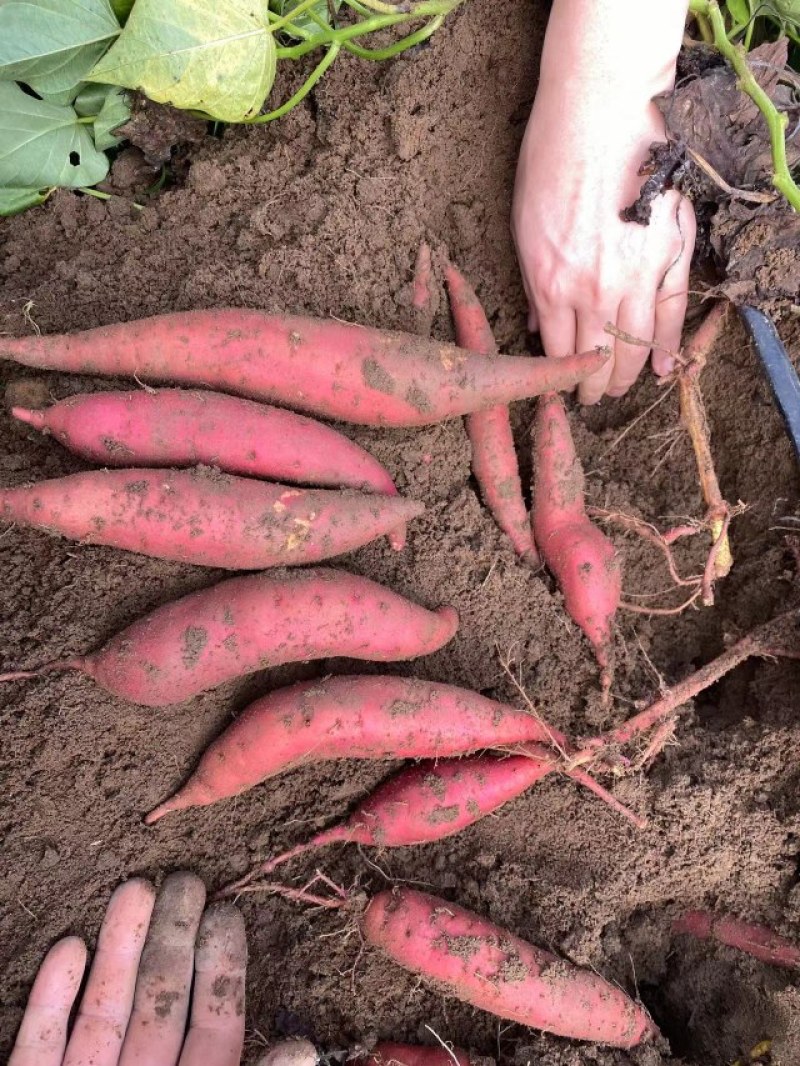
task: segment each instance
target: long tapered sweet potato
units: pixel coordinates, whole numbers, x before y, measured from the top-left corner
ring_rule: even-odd
[[[233,474],[328,488],[348,488],[394,495],[397,491],[389,474],[369,453],[332,428],[315,420],[283,409],[211,391],[172,389],[102,392],[72,395],[43,410],[13,407],[11,415],[52,436],[76,455],[105,466],[194,466],[202,463]]]
[[[0,675],[2,681],[36,677],[46,672],[75,669],[87,674],[107,691],[142,705],[155,706],[174,704],[231,679],[285,663],[342,656],[370,661],[388,662],[411,659],[432,653],[452,639],[458,625],[458,614],[449,605],[430,612],[373,581],[333,569],[317,568],[288,574],[268,573],[234,578],[165,605],[124,629],[94,653],[49,664],[39,670]]]
[[[392,530],[425,510],[423,504],[400,497],[321,489],[303,489],[224,474],[211,468],[198,467],[191,471],[135,469],[93,471],[0,491],[0,518],[90,544],[107,545],[159,558],[235,570],[300,565],[346,553]]]
[[[501,404],[467,415],[466,426],[472,449],[472,467],[483,498],[498,525],[508,536],[517,554],[532,566],[537,566],[539,562],[527,509],[524,502],[508,407]],[[496,346],[488,320],[475,292],[461,272],[449,262],[445,271],[457,341],[460,346],[488,357],[496,354]]]
[[[458,906],[405,887],[396,891],[384,891],[373,897],[362,917],[361,928],[365,941],[389,955],[397,964],[435,983],[437,989],[505,1019],[570,1038],[629,1048],[653,1037],[657,1031],[646,1012],[617,987],[591,971],[577,967]]]
[[[612,679],[612,625],[621,595],[621,568],[613,543],[587,518],[584,499],[585,477],[573,441],[563,401],[557,394],[551,393],[539,398],[533,432],[534,474],[532,520],[534,540],[546,564],[556,578],[564,596],[566,610],[590,641],[601,670],[603,694],[608,694]]]
[[[553,360],[512,357],[485,358],[452,346],[411,335],[327,320],[273,315],[251,310],[226,309],[177,313],[67,335],[0,338],[0,356],[31,367],[89,374],[122,375],[146,381],[169,381],[205,386],[359,424],[382,426],[420,426],[551,390],[569,388],[601,367],[608,356],[594,352]]]
[[[496,702],[464,688],[409,678],[346,676],[299,684],[275,692],[249,706],[205,752],[189,781],[172,797],[149,814],[145,820],[150,824],[170,811],[205,805],[243,792],[276,773],[304,763],[343,758],[374,759],[419,758],[434,759],[520,743],[550,741],[553,732],[530,713]],[[418,831],[409,823],[408,832],[413,836]],[[466,805],[458,817],[470,815]]]
[[[730,915],[698,910],[693,910],[685,913],[672,924],[673,931],[680,934],[688,934],[700,939],[714,939],[723,944],[740,950],[765,963],[795,970],[800,969],[800,947],[763,925],[747,922]]]
[[[247,874],[224,888],[218,895],[233,895],[262,875],[270,874],[280,865],[313,850],[337,843],[351,843],[379,847],[398,847],[428,843],[456,834],[518,796],[549,773],[555,765],[547,750],[539,745],[526,745],[526,754],[510,756],[483,754],[457,759],[428,760],[403,769],[382,784],[355,808],[346,819],[306,841],[256,866]]]

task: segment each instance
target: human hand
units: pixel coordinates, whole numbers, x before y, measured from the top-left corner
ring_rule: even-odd
[[[649,354],[649,346],[636,346],[610,336],[605,330],[607,322],[637,338],[656,339],[665,349],[678,350],[686,307],[690,264],[695,238],[695,219],[690,203],[674,190],[655,198],[649,226],[620,221],[619,212],[636,200],[643,180],[637,173],[653,141],[664,141],[664,123],[651,98],[671,85],[686,5],[684,0],[663,0],[638,21],[634,10],[613,0],[555,0],[546,40],[539,88],[520,154],[514,198],[512,227],[530,308],[530,329],[539,331],[546,355],[559,356],[608,344],[614,356],[601,371],[579,385],[579,399],[586,404],[598,401],[604,393],[619,397],[634,383]],[[665,350],[654,347],[653,366],[657,374],[669,373],[674,362]]]
[[[158,895],[148,881],[133,878],[117,888],[109,901],[84,994],[68,1040],[68,1018],[80,987],[87,958],[86,947],[78,937],[65,937],[51,948],[38,970],[8,1066],[225,1066],[239,1066],[244,1040],[244,986],[247,950],[243,920],[235,906],[219,903],[204,911],[206,894],[202,881],[191,873],[181,872],[167,876]]]

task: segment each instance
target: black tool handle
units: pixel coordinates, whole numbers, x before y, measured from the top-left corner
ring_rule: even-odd
[[[760,310],[751,306],[744,306],[739,309],[760,360],[768,377],[777,404],[780,410],[797,455],[800,460],[800,381],[771,318]]]

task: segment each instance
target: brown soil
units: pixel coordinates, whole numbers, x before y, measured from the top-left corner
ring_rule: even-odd
[[[425,49],[384,67],[343,58],[307,105],[271,128],[229,131],[177,154],[178,182],[138,214],[120,199],[105,203],[65,193],[2,227],[0,329],[60,331],[180,309],[234,305],[339,316],[381,326],[415,327],[408,285],[419,239],[447,249],[476,284],[503,349],[525,351],[525,305],[507,226],[515,156],[535,87],[536,53],[546,15],[545,6],[472,0]],[[672,937],[669,922],[683,907],[719,907],[800,938],[800,819],[796,664],[751,661],[702,697],[650,773],[618,783],[617,795],[651,819],[639,832],[567,781],[552,779],[449,842],[376,854],[340,845],[285,870],[301,884],[319,865],[332,879],[370,891],[408,880],[478,911],[528,939],[589,965],[644,999],[684,1063],[726,1066],[768,1035],[776,1039],[773,1063],[798,1062],[797,994],[791,977],[717,946]],[[632,706],[718,653],[727,641],[796,600],[798,579],[783,537],[799,524],[797,463],[742,330],[733,318],[703,379],[723,492],[750,507],[733,525],[734,568],[713,608],[671,618],[619,617],[614,711],[600,707],[595,662],[548,578],[519,564],[475,493],[464,426],[458,421],[410,433],[347,430],[391,468],[401,490],[427,503],[402,555],[376,543],[339,562],[431,606],[451,601],[463,618],[459,637],[438,654],[395,671],[465,685],[500,698],[515,698],[497,655],[511,653],[528,693],[560,728],[584,734],[628,715]],[[252,697],[295,678],[362,667],[328,662],[268,671],[162,712],[124,704],[75,674],[2,688],[3,876],[0,882],[0,1054],[7,1050],[37,964],[52,939],[71,931],[93,938],[110,891],[124,876],[192,867],[213,887],[337,819],[390,769],[384,765],[341,763],[287,774],[231,802],[170,817],[146,830],[140,816],[184,779],[203,747]],[[381,1038],[432,1041],[431,1032],[520,1066],[653,1065],[673,1061],[655,1049],[624,1053],[575,1045],[498,1021],[436,993],[360,946],[341,914],[310,912],[274,898],[242,900],[251,950],[248,1011],[249,1050],[279,1031],[306,1032],[331,1050]],[[217,579],[217,574],[9,529],[1,537],[2,666],[29,666],[90,649],[149,608]],[[635,426],[633,421],[661,394],[647,374],[628,398],[571,415],[593,502],[658,520],[702,513],[690,447],[677,425],[675,393]],[[58,446],[1,418],[3,485],[82,468]],[[662,563],[648,547],[620,536],[627,596],[666,588]],[[95,383],[41,375],[28,390],[62,396]],[[519,404],[513,413],[525,478],[532,405]],[[443,299],[432,325],[437,336],[452,336]],[[790,351],[800,359],[800,334],[789,320],[782,327]],[[682,551],[683,566],[697,568],[700,540]],[[2,383],[36,377],[9,366]]]

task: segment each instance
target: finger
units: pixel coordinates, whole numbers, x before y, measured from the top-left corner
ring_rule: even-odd
[[[111,897],[100,931],[88,981],[69,1042],[63,1066],[116,1066],[131,1014],[140,959],[155,900],[155,889],[143,879],[132,879],[118,887]]]
[[[587,351],[596,347],[611,346],[613,351],[613,339],[605,331],[605,327],[608,322],[616,323],[618,315],[618,306],[613,306],[596,313],[578,313],[576,343],[576,351]],[[590,405],[598,402],[605,393],[614,370],[615,358],[611,357],[598,372],[580,382],[578,389],[578,399],[583,404]]]
[[[690,270],[696,234],[696,222],[693,208],[689,201],[682,197],[674,217],[680,241],[678,252],[668,266],[662,283],[656,295],[654,335],[659,343],[674,352],[679,351],[688,298]],[[668,353],[654,348],[653,355],[653,370],[662,377],[674,370],[674,358]]]
[[[87,953],[84,943],[77,937],[68,937],[59,941],[50,949],[40,966],[34,982],[8,1066],[61,1066],[66,1042],[70,1012],[79,990],[86,962]]]
[[[613,397],[619,397],[625,394],[637,379],[650,354],[651,344],[636,345],[618,338],[614,342],[614,367],[606,392]],[[651,293],[649,297],[623,299],[617,318],[616,324],[619,329],[633,337],[649,341],[653,339],[655,316],[655,293]]]
[[[245,1021],[245,977],[247,958],[247,945],[243,918],[237,908],[229,903],[221,903],[206,910],[200,925],[195,951],[195,975],[190,1026],[180,1060],[180,1066],[205,1066],[209,1063],[219,1066],[239,1066],[244,1043]]]
[[[574,310],[569,306],[546,312],[540,309],[538,316],[538,322],[540,335],[545,354],[550,357],[561,357],[576,352],[576,320]]]
[[[156,899],[148,933],[142,953],[134,996],[134,1005],[119,1061],[120,1066],[174,1066],[178,1061],[185,1033],[194,963],[195,939],[205,903],[206,892],[202,881],[193,874],[180,872],[166,878]]]

